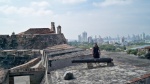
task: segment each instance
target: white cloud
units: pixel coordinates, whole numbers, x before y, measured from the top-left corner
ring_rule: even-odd
[[[17,8],[13,6],[3,5],[5,6],[1,6],[0,8],[0,12],[2,12],[6,14],[11,14],[16,12],[17,10]]]
[[[94,2],[93,5],[99,7],[100,6],[101,7],[105,7],[113,5],[124,5],[129,4],[133,1],[131,0],[105,0],[104,2],[100,2],[98,3]]]
[[[34,15],[40,16],[43,15],[53,15],[53,11],[49,10],[38,10]]]
[[[27,15],[31,14],[32,15],[35,11],[35,9],[28,7],[21,7],[20,9],[19,7],[16,13],[23,15]]]
[[[0,6],[0,12],[4,13],[5,14],[18,14],[23,16],[32,15],[40,16],[47,15],[52,15],[53,13],[51,10],[47,9],[47,6],[50,4],[47,2],[43,1],[41,2],[32,2],[30,6],[28,7],[19,7],[4,5],[5,6]]]
[[[2,21],[5,23],[10,25],[15,24],[17,24],[16,20],[7,18],[6,18]]]
[[[60,3],[67,4],[73,4],[85,2],[88,0],[58,0],[62,2]]]
[[[10,3],[10,0],[0,0],[0,3]]]
[[[49,3],[45,1],[40,1],[42,2],[31,2],[31,6],[37,6],[42,7],[46,7],[50,5]]]
[[[72,15],[72,13],[73,12],[69,11],[65,14],[68,15]]]

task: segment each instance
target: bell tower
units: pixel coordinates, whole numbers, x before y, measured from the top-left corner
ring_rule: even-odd
[[[57,28],[57,34],[61,34],[61,27],[60,24]]]
[[[55,23],[53,22],[51,22],[51,31],[53,31],[53,33],[56,33],[55,28]]]

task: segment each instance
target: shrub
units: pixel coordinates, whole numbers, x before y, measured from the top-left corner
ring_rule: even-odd
[[[145,55],[147,53],[144,51],[140,51],[136,54],[139,56]]]
[[[111,51],[115,51],[116,49],[117,48],[113,45],[109,44],[107,45],[101,45],[100,48],[102,50]]]
[[[127,54],[130,54],[131,50],[127,50]]]
[[[137,55],[138,51],[137,49],[129,49],[131,50],[127,50],[127,54],[132,54]]]

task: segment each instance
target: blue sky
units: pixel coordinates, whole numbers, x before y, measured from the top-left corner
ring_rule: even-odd
[[[80,34],[85,31],[88,33],[88,36],[92,36],[99,35],[102,37],[109,36],[116,37],[117,35],[124,36],[135,34],[137,34],[145,32],[146,34],[150,34],[150,9],[149,11],[150,5],[150,0],[0,0],[0,34],[10,34],[14,31],[16,34],[24,31],[30,28],[50,27],[51,22],[55,22],[55,26],[61,25],[62,27],[62,31],[67,39],[77,39],[79,34]]]

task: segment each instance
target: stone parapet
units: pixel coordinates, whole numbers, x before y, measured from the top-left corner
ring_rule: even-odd
[[[129,84],[150,84],[150,74],[147,74],[143,75],[141,77],[135,78],[131,80],[128,82],[126,83]]]
[[[41,59],[40,57],[36,58],[35,58],[24,64],[11,68],[10,70],[15,70],[18,69],[16,70],[22,69],[26,69],[31,67],[38,63]]]

